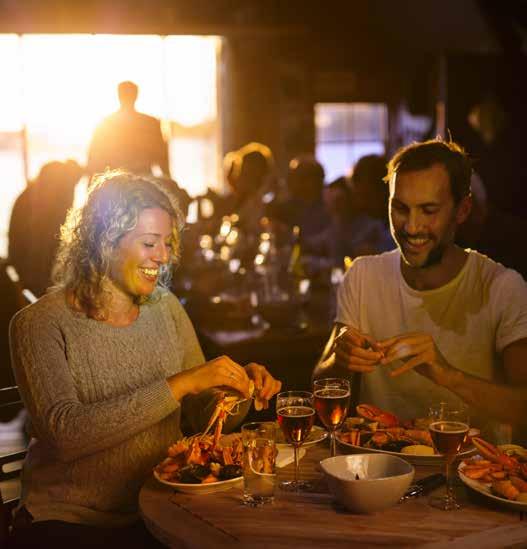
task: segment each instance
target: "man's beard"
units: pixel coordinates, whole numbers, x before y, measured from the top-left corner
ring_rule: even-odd
[[[431,250],[424,264],[418,267],[422,269],[428,268],[441,263],[445,251],[445,247],[442,243],[438,243],[438,245]]]
[[[407,241],[408,234],[399,232],[397,235],[396,241],[398,245],[404,262],[409,266],[416,269],[427,269],[441,263],[444,254],[446,249],[446,245],[440,241],[431,249],[427,256],[425,261],[420,265],[416,265],[414,264],[406,258],[404,248],[401,243]]]

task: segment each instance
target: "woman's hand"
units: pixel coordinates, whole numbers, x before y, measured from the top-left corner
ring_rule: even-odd
[[[196,394],[208,389],[221,386],[230,388],[240,393],[246,398],[250,398],[249,385],[249,376],[245,369],[227,356],[220,356],[201,365],[189,369],[170,377],[167,381],[173,395],[177,400],[181,400],[186,394]],[[258,367],[263,369],[269,375],[264,367]]]
[[[258,400],[262,408],[267,409],[269,400],[277,393],[280,391],[282,384],[272,376],[264,366],[255,363],[251,363],[245,366],[245,370],[249,378],[253,380],[255,388],[255,409],[258,409]]]

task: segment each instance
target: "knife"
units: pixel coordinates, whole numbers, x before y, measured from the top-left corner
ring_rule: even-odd
[[[446,476],[442,473],[438,473],[425,477],[419,480],[412,484],[405,494],[402,496],[400,501],[403,501],[409,498],[416,497],[426,494],[431,491],[440,486],[446,482]]]

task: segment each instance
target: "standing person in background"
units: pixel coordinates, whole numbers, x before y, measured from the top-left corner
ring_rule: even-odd
[[[137,518],[138,491],[154,466],[165,457],[168,446],[182,437],[182,420],[196,433],[206,425],[217,398],[210,390],[221,385],[249,397],[249,379],[253,380],[260,397],[268,401],[281,386],[260,364],[241,366],[224,356],[206,362],[191,324],[178,299],[164,288],[178,255],[182,220],[172,186],[161,180],[118,171],[96,177],[84,206],[70,213],[62,232],[62,239],[54,270],[56,289],[17,314],[11,322],[10,339],[13,370],[32,425],[32,439],[23,469],[21,506],[16,513],[13,547],[71,547],[123,546],[129,548],[158,546]],[[248,406],[238,416],[230,418],[228,429],[237,426]]]
[[[9,243],[8,254],[10,263],[15,267],[25,288],[29,289],[37,297],[43,295],[51,282],[51,270],[59,241],[60,226],[64,223],[68,209],[72,207],[75,187],[83,173],[80,167],[73,159],[65,162],[52,161],[43,166],[36,180],[32,181],[15,201],[11,215],[9,229]]]
[[[496,437],[506,434],[495,421],[512,423],[518,427],[527,425],[527,285],[519,274],[472,250],[464,250],[455,244],[456,230],[467,218],[471,208],[471,166],[466,154],[456,143],[439,140],[411,144],[398,151],[388,165],[390,225],[398,248],[390,252],[354,260],[339,289],[334,336],[341,327],[346,327],[315,368],[314,376],[362,373],[361,400],[408,418],[426,416],[431,402],[464,402],[472,408],[471,419]]]
[[[87,169],[90,174],[102,172],[108,168],[113,169],[125,169],[138,174],[152,174],[152,167],[157,166],[164,176],[170,177],[168,147],[163,137],[159,120],[151,116],[135,111],[135,104],[138,94],[138,86],[132,82],[126,81],[118,84],[118,96],[120,104],[120,109],[103,120],[96,129],[89,148]]]

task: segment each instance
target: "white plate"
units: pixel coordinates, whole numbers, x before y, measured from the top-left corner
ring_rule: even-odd
[[[442,455],[432,455],[428,456],[424,455],[416,455],[406,454],[399,452],[386,451],[384,450],[357,446],[340,440],[337,434],[337,443],[340,449],[344,453],[379,453],[393,455],[401,458],[415,465],[436,465],[440,466],[444,463]],[[476,450],[473,448],[459,454],[459,457],[464,458],[471,456]]]
[[[158,481],[175,489],[180,492],[188,494],[206,494],[224,491],[241,484],[243,479],[243,476],[236,477],[232,479],[210,483],[201,484],[183,483],[172,482],[161,479],[156,471],[154,469],[154,476]]]
[[[329,433],[319,426],[313,426],[310,433],[304,442],[301,447],[306,448],[314,445],[322,441],[327,438],[328,434]],[[283,448],[289,448],[292,446],[285,442],[277,442],[276,445],[278,449]]]
[[[483,483],[468,477],[462,473],[465,466],[465,463],[460,463],[458,467],[458,473],[460,478],[463,483],[472,489],[495,501],[512,509],[525,512],[527,509],[527,503],[514,501],[495,495],[491,492],[491,483]],[[478,454],[477,458],[482,458]]]

